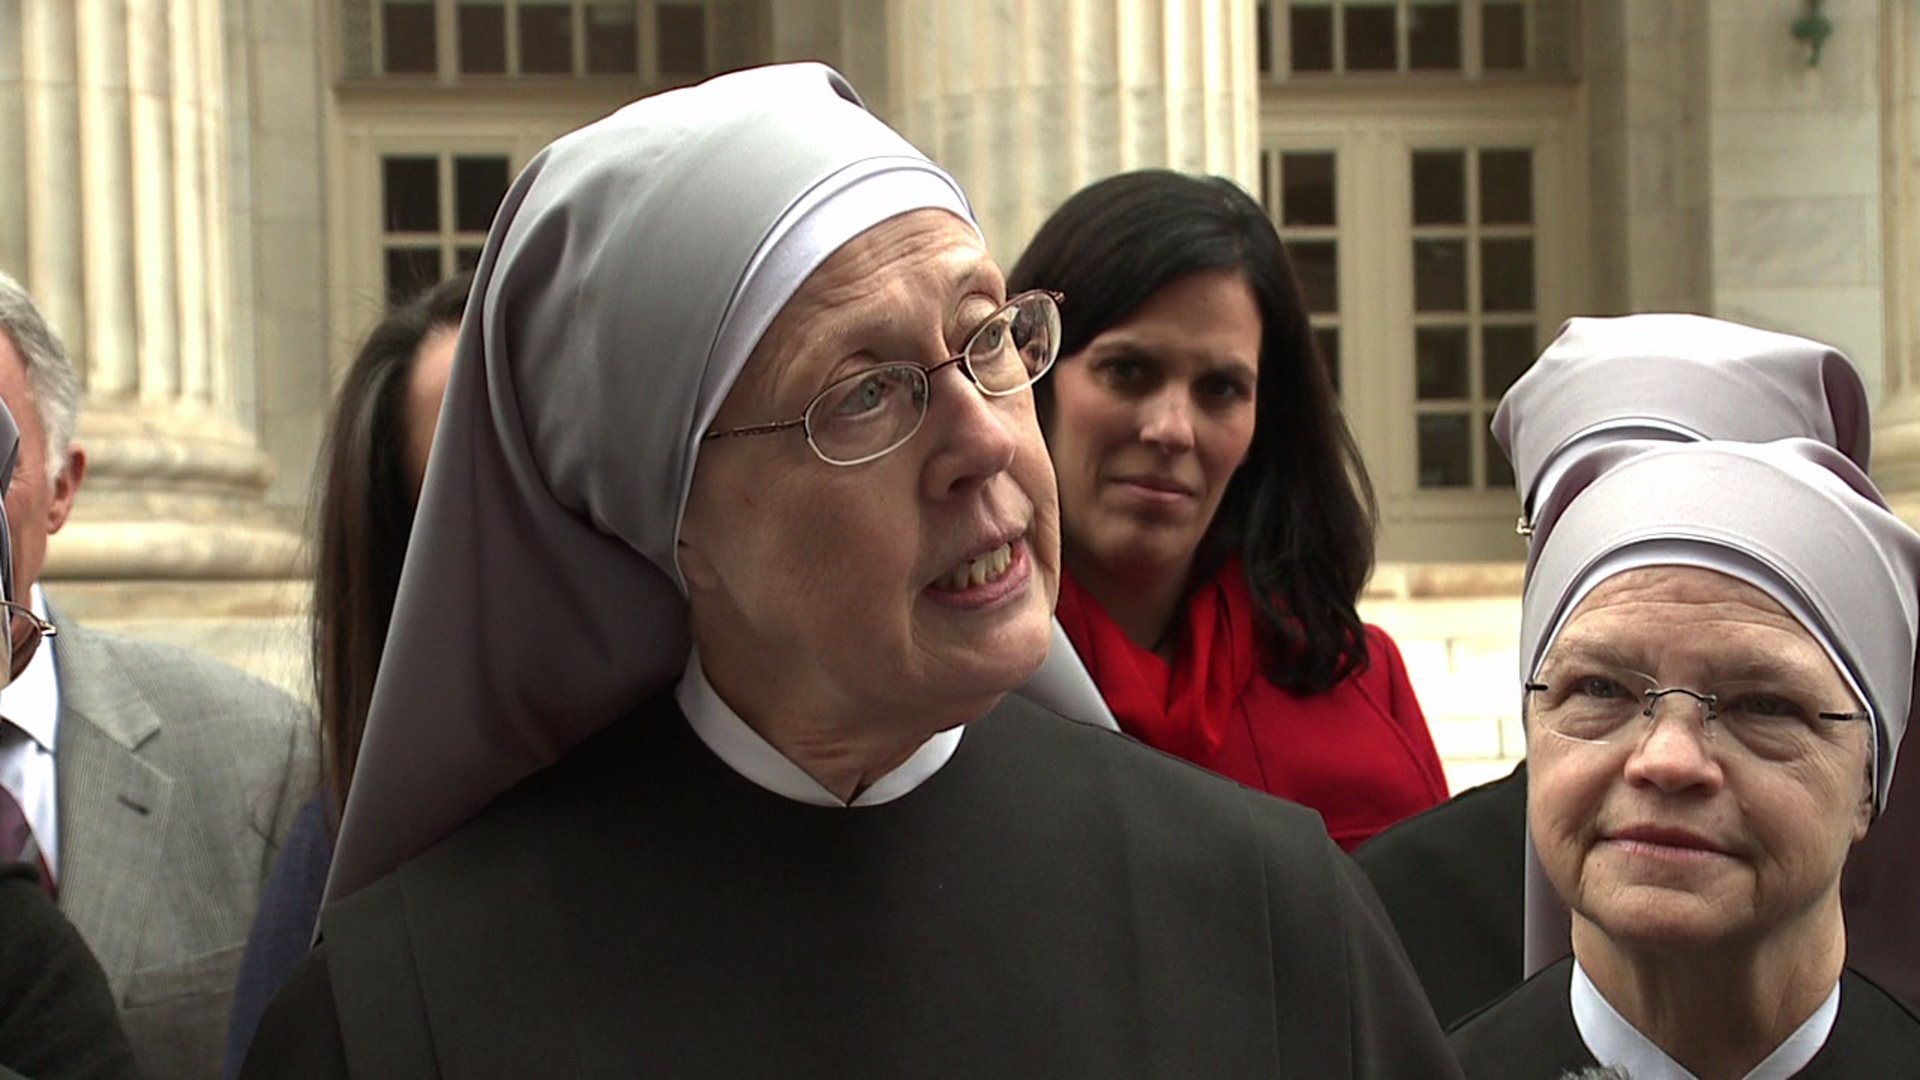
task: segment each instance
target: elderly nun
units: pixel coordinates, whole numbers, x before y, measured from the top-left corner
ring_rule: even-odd
[[[1532,531],[1531,518],[1574,464],[1593,451],[1626,442],[1763,441],[1803,436],[1837,448],[1864,471],[1869,463],[1870,427],[1866,390],[1853,366],[1837,349],[1807,339],[1689,314],[1647,314],[1612,318],[1574,318],[1503,398],[1493,420],[1493,433],[1513,465],[1524,536]],[[1441,1021],[1450,1024],[1480,1008],[1530,973],[1566,954],[1566,913],[1538,873],[1529,880],[1525,816],[1527,764],[1523,761],[1508,777],[1461,793],[1447,803],[1388,830],[1356,852],[1356,859],[1379,892]],[[1528,902],[1539,910],[1533,964],[1524,962],[1524,930]]]
[[[1096,725],[1063,718],[1087,683],[1050,644],[1059,555],[1055,489],[1029,391],[1057,353],[1056,297],[1008,296],[955,183],[870,115],[833,71],[799,65],[746,71],[641,101],[543,150],[512,187],[489,236],[464,325],[314,954],[268,1011],[243,1076],[1455,1076],[1457,1071],[1372,892],[1308,812],[1221,781]]]
[[[1536,557],[1523,600],[1520,664],[1527,704],[1529,829],[1547,880],[1572,913],[1572,951],[1453,1032],[1468,1076],[1552,1080],[1564,1070],[1608,1065],[1638,1080],[1911,1076],[1920,1063],[1920,1016],[1846,964],[1847,943],[1839,886],[1846,857],[1886,805],[1911,708],[1920,613],[1920,536],[1896,518],[1852,460],[1811,439],[1766,443],[1619,444],[1582,457],[1535,512]]]

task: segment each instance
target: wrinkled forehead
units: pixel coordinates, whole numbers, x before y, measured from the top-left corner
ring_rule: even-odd
[[[1697,566],[1659,565],[1628,568],[1599,581],[1576,605],[1545,655],[1548,664],[1571,653],[1594,652],[1651,661],[1668,656],[1706,666],[1751,671],[1763,668],[1845,686],[1845,681],[1818,635],[1763,588],[1720,571]]]
[[[829,256],[801,285],[768,326],[724,401],[720,415],[734,420],[742,411],[792,405],[792,395],[811,396],[825,377],[841,374],[835,367],[903,340],[951,336],[968,313],[962,299],[977,292],[986,308],[1004,292],[1001,272],[970,223],[942,209],[919,209],[892,217],[860,233]],[[874,355],[875,363],[905,357]]]

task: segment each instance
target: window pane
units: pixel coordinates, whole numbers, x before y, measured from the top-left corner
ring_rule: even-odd
[[[1272,71],[1272,50],[1271,45],[1272,23],[1271,0],[1260,0],[1256,7],[1256,32],[1257,70],[1262,75],[1270,75]]]
[[[1461,16],[1459,3],[1416,3],[1409,9],[1410,23],[1408,35],[1410,69],[1417,70],[1458,70],[1461,64],[1460,29]]]
[[[1413,245],[1415,305],[1417,311],[1464,311],[1466,307],[1465,262],[1465,243],[1460,240],[1415,240]]]
[[[1341,386],[1340,333],[1338,327],[1323,327],[1313,329],[1313,336],[1317,352],[1326,369],[1331,386],[1338,393]]]
[[[1335,156],[1330,153],[1291,153],[1283,155],[1284,211],[1283,221],[1286,225],[1315,226],[1330,226],[1336,224],[1335,171]]]
[[[1418,483],[1421,488],[1459,488],[1472,486],[1471,441],[1468,418],[1466,414],[1433,414],[1417,416],[1418,468]]]
[[[387,297],[389,307],[404,304],[442,278],[440,250],[436,247],[423,248],[388,248],[385,254]]]
[[[433,74],[437,69],[434,5],[431,0],[383,0],[382,13],[384,72],[398,74]]]
[[[464,73],[497,74],[506,72],[506,15],[503,0],[462,0],[457,15],[460,69]]]
[[[385,232],[438,232],[441,226],[439,209],[438,160],[433,157],[388,157],[383,159],[383,191]]]
[[[1396,8],[1392,0],[1349,0],[1343,10],[1343,21],[1345,33],[1345,71],[1390,71],[1396,69]]]
[[[456,229],[465,232],[485,232],[489,229],[495,212],[508,187],[508,160],[501,156],[457,157],[455,166]]]
[[[566,0],[520,0],[519,11],[520,72],[538,74],[569,74],[573,72],[572,40],[572,11]]]
[[[1526,17],[1524,3],[1499,0],[1485,0],[1482,10],[1483,36],[1483,60],[1485,69],[1491,71],[1517,71],[1526,69]]]
[[[1260,180],[1259,199],[1272,216],[1278,217],[1279,203],[1273,184],[1273,155],[1263,151],[1259,156]]]
[[[1533,241],[1529,238],[1487,239],[1481,241],[1482,310],[1490,312],[1531,311],[1533,306]]]
[[[1465,204],[1464,151],[1420,151],[1412,154],[1413,218],[1415,225],[1444,224],[1465,224]]]
[[[700,7],[662,4],[656,8],[657,61],[660,74],[672,76],[696,76],[706,74],[706,22],[704,9]]]
[[[1469,398],[1467,329],[1463,327],[1422,327],[1416,329],[1416,395],[1419,400],[1459,400]]]
[[[1503,397],[1517,379],[1528,369],[1535,357],[1534,330],[1529,326],[1516,327],[1485,327],[1482,335],[1483,357],[1483,400],[1496,401]]]
[[[455,253],[455,272],[465,272],[473,270],[477,265],[482,254],[482,247],[464,246],[457,249]]]
[[[1291,258],[1308,312],[1337,312],[1338,305],[1337,244],[1332,241],[1289,241],[1284,245]]]
[[[1333,70],[1333,32],[1332,9],[1328,6],[1309,6],[1296,2],[1289,5],[1290,57],[1292,72],[1329,72]]]
[[[1509,150],[1484,150],[1480,152],[1480,218],[1484,224],[1526,224],[1532,221],[1531,151],[1523,149]]]
[[[588,71],[592,73],[628,74],[637,72],[637,12],[633,0],[616,0],[616,2],[597,2],[589,4],[585,10],[586,36]]]
[[[1495,439],[1489,438],[1483,440],[1483,451],[1485,462],[1486,487],[1490,489],[1511,488],[1515,485],[1515,478],[1511,466]],[[1490,414],[1483,414],[1479,425],[1482,430],[1487,430],[1491,422]]]

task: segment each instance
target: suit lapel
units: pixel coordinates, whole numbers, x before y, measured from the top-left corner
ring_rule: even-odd
[[[108,656],[103,643],[79,627],[61,621],[56,611],[55,655],[60,688],[60,717],[56,753],[60,826],[60,906],[87,939],[118,995],[136,964],[144,914],[150,904],[169,813],[173,779],[140,757],[140,747],[160,732],[161,720]]]

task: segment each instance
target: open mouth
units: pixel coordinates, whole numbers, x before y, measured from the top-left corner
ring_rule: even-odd
[[[932,587],[937,590],[951,592],[961,592],[999,581],[1006,576],[1013,564],[1013,543],[1005,543],[962,564],[935,581]]]

